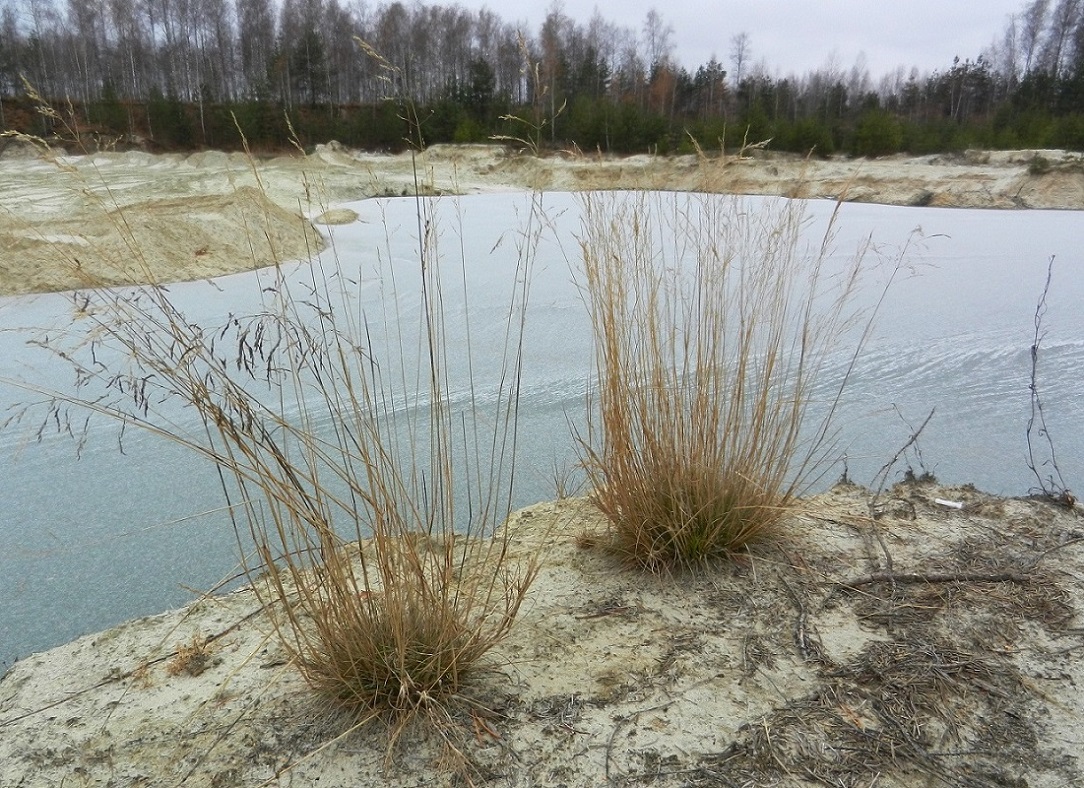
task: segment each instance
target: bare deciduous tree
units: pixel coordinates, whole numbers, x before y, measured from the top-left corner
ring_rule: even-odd
[[[1020,42],[1022,49],[1024,75],[1031,73],[1038,52],[1039,44],[1046,22],[1049,0],[1034,0],[1024,10],[1021,17]]]
[[[1042,61],[1045,69],[1052,78],[1057,79],[1064,73],[1070,56],[1074,32],[1078,26],[1084,4],[1084,0],[1059,0],[1050,17],[1049,29],[1042,53]]]
[[[734,67],[734,78],[735,84],[740,85],[744,75],[745,68],[751,55],[751,42],[749,34],[743,31],[735,35],[731,38],[731,51],[730,55],[731,61]]]
[[[238,28],[238,49],[242,86],[241,92],[248,98],[266,97],[270,91],[269,81],[274,53],[276,31],[274,13],[269,0],[236,0],[236,16]]]
[[[672,58],[673,48],[673,26],[665,22],[658,10],[652,7],[647,13],[643,26],[643,33],[648,65],[652,70],[658,66],[668,64]]]

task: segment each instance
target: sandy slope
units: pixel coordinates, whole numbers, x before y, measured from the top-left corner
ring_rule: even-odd
[[[318,147],[311,156],[282,157],[254,162],[242,155],[217,152],[156,156],[133,151],[46,160],[11,142],[0,153],[0,295],[70,289],[98,281],[111,284],[132,279],[187,280],[214,276],[309,254],[322,243],[299,216],[319,217],[334,204],[373,196],[411,194],[416,188],[437,193],[532,189],[561,190],[641,188],[794,195],[896,204],[996,208],[1084,208],[1084,157],[1059,151],[991,153],[871,160],[809,160],[779,155],[658,158],[649,156],[618,158],[566,154],[539,159],[493,146],[436,146],[421,154],[381,155],[349,151],[334,143]],[[261,242],[251,252],[242,240],[255,235]],[[1039,155],[1049,168],[1033,165]]]
[[[463,778],[491,786],[712,785],[1068,786],[1084,781],[1084,666],[1078,658],[1084,639],[1079,612],[1084,604],[1084,533],[1079,514],[1044,503],[996,499],[966,488],[902,485],[873,502],[865,489],[844,485],[807,502],[788,520],[781,540],[698,576],[652,577],[622,567],[604,550],[576,538],[603,527],[590,503],[574,499],[534,506],[511,517],[517,555],[544,543],[545,565],[512,637],[501,648],[494,669],[470,688],[490,711],[456,719],[468,765],[453,761],[434,735],[408,734],[391,766],[384,763],[384,734],[378,724],[336,740],[344,725],[315,701],[269,637],[269,624],[251,592],[244,591],[100,633],[16,664],[0,684],[0,785],[30,788],[63,784],[126,786],[379,786],[464,785]],[[184,654],[193,641],[206,647],[200,659]]]

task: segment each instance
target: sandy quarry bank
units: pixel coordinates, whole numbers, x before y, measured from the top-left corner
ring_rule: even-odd
[[[898,205],[988,208],[1084,209],[1084,156],[1058,151],[974,152],[913,158],[895,157],[875,160],[813,159],[757,152],[756,156],[608,157],[563,154],[539,158],[492,145],[435,146],[420,154],[381,155],[348,150],[335,143],[318,146],[312,154],[254,160],[242,155],[209,151],[186,155],[105,152],[84,156],[44,156],[28,144],[0,139],[0,295],[66,290],[90,285],[145,281],[169,282],[206,278],[309,256],[324,245],[319,228],[353,220],[338,204],[372,197],[413,194],[416,187],[429,194],[456,194],[533,189],[555,191],[639,188],[842,199]]]

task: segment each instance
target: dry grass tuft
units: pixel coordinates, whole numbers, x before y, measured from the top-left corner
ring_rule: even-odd
[[[261,304],[251,315],[228,315],[219,326],[186,315],[163,285],[137,285],[119,290],[99,287],[74,293],[86,332],[43,340],[42,346],[75,367],[76,394],[59,394],[25,386],[49,397],[43,422],[85,440],[88,410],[188,447],[216,465],[247,573],[288,655],[317,693],[359,725],[380,717],[390,725],[389,753],[406,726],[420,717],[431,722],[457,753],[450,709],[456,703],[472,703],[466,688],[471,678],[486,670],[489,653],[508,633],[537,570],[536,557],[511,558],[508,533],[496,530],[510,512],[522,349],[521,335],[540,210],[535,200],[507,301],[504,354],[498,381],[478,383],[470,363],[469,326],[450,323],[443,310],[447,276],[465,284],[464,274],[438,250],[437,200],[418,199],[415,267],[390,271],[391,258],[371,263],[381,281],[393,282],[381,305],[365,308],[350,279],[313,261],[300,277],[279,266],[260,272]],[[457,359],[467,358],[466,381],[452,375],[448,335],[466,332],[467,346],[453,348]],[[147,279],[152,267],[130,233],[119,232],[133,264]],[[169,670],[189,671],[206,656],[195,643],[182,649]],[[419,308],[399,315],[400,297]]]
[[[779,200],[755,209],[742,200],[704,195],[585,196],[581,246],[585,287],[597,342],[594,420],[580,444],[594,499],[610,522],[615,548],[630,560],[651,569],[697,565],[734,552],[771,532],[803,486],[817,473],[831,446],[831,421],[855,357],[825,381],[830,354],[847,333],[857,329],[856,347],[865,339],[863,316],[853,303],[865,253],[863,248],[837,272],[828,267],[833,218],[819,247],[806,251],[800,234],[804,220],[800,204]]]
[[[196,633],[188,643],[178,644],[175,654],[166,667],[167,674],[171,676],[178,676],[183,673],[192,676],[198,676],[205,672],[210,665],[212,660],[209,641]]]
[[[409,351],[396,327],[384,325],[392,342],[375,342],[366,315],[356,324],[346,322],[357,305],[317,280],[298,302],[280,273],[270,291],[278,295],[266,313],[212,332],[188,324],[156,290],[153,311],[135,312],[136,320],[114,320],[132,306],[128,296],[105,295],[107,319],[99,323],[137,364],[123,389],[130,392],[151,368],[170,394],[198,411],[208,432],[208,442],[198,448],[222,469],[226,495],[243,542],[251,542],[259,559],[246,567],[274,620],[277,632],[304,676],[318,692],[362,722],[380,716],[390,721],[394,739],[419,714],[439,724],[494,646],[507,635],[535,573],[536,564],[514,565],[507,557],[507,538],[494,534],[511,507],[509,444],[514,441],[516,390],[504,383],[493,413],[453,412],[445,359],[439,259],[431,238],[423,238],[423,324],[417,349]],[[400,391],[408,378],[396,353],[422,356],[420,392]],[[519,347],[511,347],[504,381],[518,380]],[[137,411],[164,394],[139,391],[135,399]],[[267,399],[238,378],[237,371],[272,391]],[[459,432],[457,428],[476,419],[497,427],[489,436],[481,424]],[[407,399],[429,401],[429,408],[402,410]],[[464,506],[463,486],[477,484],[476,497]],[[235,360],[221,359],[223,347],[238,348]],[[517,309],[509,310],[510,333],[516,332]],[[483,463],[483,467],[464,466],[464,457]],[[155,327],[166,332],[146,344]],[[401,378],[385,377],[385,370],[400,370]]]

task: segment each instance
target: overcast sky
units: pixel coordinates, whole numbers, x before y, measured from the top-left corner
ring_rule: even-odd
[[[955,56],[973,59],[1005,30],[1008,14],[1020,11],[1026,0],[815,0],[670,0],[563,0],[563,13],[586,25],[596,7],[605,19],[640,32],[648,10],[654,7],[673,28],[676,60],[691,69],[715,56],[730,70],[731,37],[743,31],[749,35],[753,63],[763,61],[773,75],[780,76],[821,68],[833,55],[839,67],[848,71],[862,52],[875,79],[902,65],[928,71],[950,67]],[[509,22],[527,21],[530,30],[536,34],[551,2],[508,3],[480,0],[457,0],[460,5],[473,9],[487,7]]]

